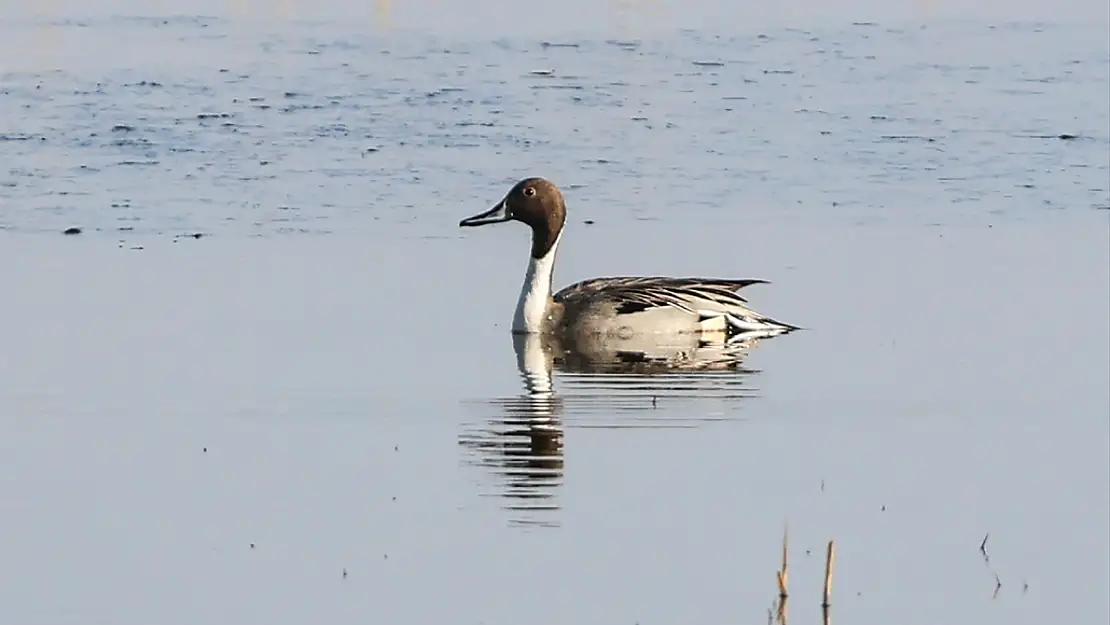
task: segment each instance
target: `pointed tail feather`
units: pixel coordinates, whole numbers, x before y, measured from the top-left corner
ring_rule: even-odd
[[[738,333],[755,333],[765,336],[773,336],[803,329],[801,327],[786,323],[762,315],[740,316],[729,313],[725,315],[730,327]]]

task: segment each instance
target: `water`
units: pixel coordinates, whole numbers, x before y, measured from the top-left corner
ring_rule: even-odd
[[[48,16],[12,9],[0,26],[0,504],[0,623],[299,623],[310,622],[763,623],[775,599],[783,523],[791,526],[790,622],[817,622],[825,540],[837,539],[833,622],[1105,622],[1110,550],[1110,303],[1108,46],[1105,20],[1083,24],[1067,11],[1036,22],[914,14],[885,20],[764,18],[727,28],[713,22],[728,10],[707,1],[704,12],[678,14],[665,4],[607,6],[609,21],[574,20],[584,6],[547,19],[495,20],[493,36],[465,27],[493,11],[380,5],[338,16],[335,4],[260,17],[241,7],[144,12],[125,4],[95,14],[59,5]],[[711,347],[698,352],[702,369],[655,373],[650,367],[565,361],[507,333],[528,246],[521,225],[459,231],[458,220],[489,207],[519,176],[546,174],[565,188],[571,211],[555,281],[628,273],[762,277],[774,283],[749,288],[755,308],[809,330],[760,342],[724,368]]]

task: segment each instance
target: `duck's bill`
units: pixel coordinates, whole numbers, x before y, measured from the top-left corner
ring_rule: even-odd
[[[480,214],[462,220],[459,224],[462,227],[471,227],[503,222],[510,220],[511,218],[507,209],[506,202],[502,201],[489,210]]]

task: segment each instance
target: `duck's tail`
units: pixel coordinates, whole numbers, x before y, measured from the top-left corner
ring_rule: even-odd
[[[757,338],[775,336],[803,329],[802,327],[787,323],[756,312],[748,306],[747,300],[737,293],[745,287],[756,284],[769,284],[767,280],[756,279],[728,281],[727,285],[731,291],[732,297],[715,297],[715,301],[720,307],[711,314],[722,315],[726,323],[725,328],[729,335],[741,335]]]

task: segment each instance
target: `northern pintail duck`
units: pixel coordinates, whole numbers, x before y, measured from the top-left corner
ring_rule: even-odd
[[[529,226],[532,231],[531,253],[512,324],[513,334],[549,334],[570,338],[597,336],[627,338],[641,334],[718,334],[763,337],[782,334],[799,328],[754,312],[737,292],[746,286],[768,282],[760,279],[730,279],[666,277],[612,277],[591,279],[576,283],[552,294],[553,268],[566,217],[565,199],[558,187],[544,178],[530,177],[517,182],[491,210],[460,221],[460,227],[471,227],[516,220]]]

